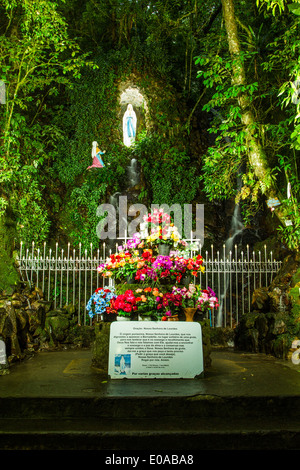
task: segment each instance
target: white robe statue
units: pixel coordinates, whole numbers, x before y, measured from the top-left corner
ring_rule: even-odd
[[[137,120],[136,115],[131,104],[128,104],[126,112],[124,113],[123,120],[123,143],[128,147],[132,145],[134,143],[136,134],[136,126]]]

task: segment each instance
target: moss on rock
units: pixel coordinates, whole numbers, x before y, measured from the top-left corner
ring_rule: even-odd
[[[15,224],[12,217],[8,215],[4,217],[0,218],[0,231],[1,235],[0,240],[0,291],[9,291],[12,287],[17,285],[19,281],[19,277],[16,269],[13,257],[13,250],[16,234],[16,229]]]

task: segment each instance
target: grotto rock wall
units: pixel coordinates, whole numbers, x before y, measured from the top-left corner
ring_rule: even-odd
[[[77,324],[77,318],[73,304],[61,309],[53,309],[52,302],[44,300],[42,291],[36,287],[32,289],[28,288],[12,293],[3,292],[0,296],[0,339],[5,342],[8,364],[22,360],[40,350],[47,350],[69,347],[89,347],[94,339],[94,332],[92,328],[88,326],[81,326]]]
[[[292,254],[286,257],[279,272],[269,287],[256,289],[254,292],[252,300],[252,310],[244,315],[241,319],[235,331],[235,346],[237,349],[255,352],[260,352],[273,355],[278,358],[289,359],[293,351],[292,346],[294,341],[300,339],[300,254]]]

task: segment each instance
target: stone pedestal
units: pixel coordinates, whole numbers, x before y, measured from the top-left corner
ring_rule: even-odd
[[[108,372],[109,343],[110,335],[110,330],[111,322],[97,322],[95,325],[95,340],[93,345],[92,354],[92,366],[97,368],[106,373]]]

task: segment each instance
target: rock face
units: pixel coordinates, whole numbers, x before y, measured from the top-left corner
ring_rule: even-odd
[[[241,319],[235,331],[235,345],[237,349],[270,354],[280,358],[288,359],[292,353],[291,347],[294,341],[300,339],[300,255],[289,255],[284,261],[282,267],[273,281],[268,288],[261,288],[254,291],[252,302],[252,311],[245,314]]]
[[[68,346],[89,346],[94,338],[94,333],[92,328],[88,326],[81,326],[77,324],[74,306],[70,305],[62,309],[52,310],[52,303],[43,299],[43,294],[41,290],[37,288],[32,289],[26,288],[20,292],[8,293],[3,292],[0,298],[0,337],[4,342],[6,346],[6,352],[9,363],[24,359],[27,356],[39,350],[60,348]]]

